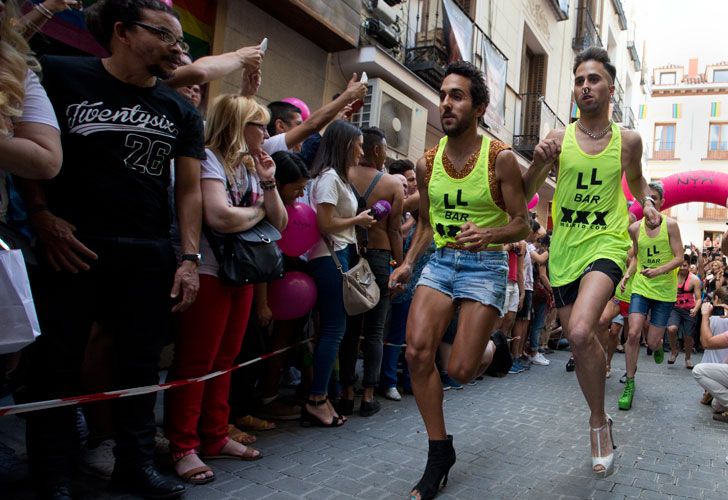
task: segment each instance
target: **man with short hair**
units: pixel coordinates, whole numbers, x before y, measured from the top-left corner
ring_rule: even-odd
[[[410,280],[414,264],[434,240],[437,248],[422,272],[408,316],[406,357],[411,374],[414,394],[429,437],[428,459],[424,474],[411,493],[412,499],[433,498],[456,459],[452,438],[446,431],[442,405],[443,389],[435,361],[437,349],[459,303],[460,309],[456,335],[448,365],[448,374],[460,383],[468,383],[481,370],[485,351],[496,320],[503,312],[507,275],[507,259],[502,244],[518,241],[529,233],[528,216],[519,167],[515,156],[505,144],[478,134],[478,124],[490,101],[482,72],[468,62],[458,61],[449,65],[440,88],[440,120],[446,136],[417,163],[416,171],[420,200],[419,221],[411,247],[404,261],[390,277],[390,288],[399,289]]]
[[[173,74],[186,47],[180,22],[168,6],[157,0],[103,0],[92,7],[98,22],[90,24],[94,36],[112,54],[106,58],[46,57],[42,61],[45,86],[60,122],[64,155],[62,173],[51,182],[26,184],[24,194],[31,220],[46,258],[34,282],[34,293],[43,334],[29,351],[31,379],[28,384],[32,398],[47,399],[80,394],[79,374],[91,325],[96,323],[113,337],[113,389],[132,388],[157,384],[159,355],[168,334],[170,311],[182,311],[194,301],[198,289],[199,237],[201,219],[200,162],[204,157],[201,117],[183,97],[160,81]],[[154,393],[115,400],[116,463],[110,486],[131,494],[156,498],[172,498],[181,495],[185,487],[160,475],[153,464],[155,445]],[[29,414],[27,440],[31,470],[42,498],[72,498],[70,483],[79,442],[75,407],[70,406]],[[177,213],[183,253],[179,265],[169,237],[170,219],[167,196],[171,160],[175,160]]]
[[[661,224],[655,228],[647,227],[645,220],[634,222],[629,228],[629,233],[632,239],[635,258],[631,262],[629,269],[622,279],[621,289],[630,276],[634,276],[630,303],[628,336],[625,351],[627,374],[624,391],[619,399],[619,410],[630,410],[635,390],[635,378],[640,348],[640,340],[643,328],[649,313],[650,321],[646,337],[649,349],[653,352],[654,361],[659,364],[664,360],[663,338],[677,295],[677,271],[684,259],[679,227],[676,221],[669,217],[663,217]],[[659,210],[664,202],[664,192],[661,182],[651,182],[648,187],[648,191],[655,204],[655,209]]]
[[[384,133],[376,127],[366,127],[362,129],[363,141],[363,155],[358,165],[348,169],[348,180],[358,200],[359,211],[370,210],[377,202],[384,201],[390,204],[391,210],[368,229],[356,228],[363,252],[374,274],[380,290],[380,300],[374,308],[358,316],[349,317],[347,321],[347,331],[340,347],[340,378],[344,390],[337,412],[346,416],[353,414],[354,396],[355,366],[359,348],[359,338],[363,335],[361,346],[364,359],[363,394],[359,412],[361,416],[371,416],[379,411],[381,405],[374,397],[374,391],[379,382],[383,351],[383,338],[386,321],[390,306],[388,283],[391,269],[402,261],[403,243],[401,228],[402,207],[404,196],[401,182],[391,175],[381,172],[388,152]]]
[[[416,179],[415,166],[410,160],[404,159],[400,160],[396,160],[389,165],[388,170],[390,174],[401,174],[407,179],[407,197],[404,204],[403,211],[406,212],[415,212],[419,207],[419,196]]]
[[[650,227],[659,226],[660,216],[647,192],[647,185],[641,171],[642,143],[638,132],[621,129],[610,120],[610,102],[617,72],[605,50],[592,46],[576,56],[573,67],[574,79],[573,95],[581,117],[564,129],[553,130],[535,147],[533,163],[524,175],[524,186],[527,200],[533,196],[554,166],[558,163],[558,177],[556,193],[552,207],[554,225],[549,266],[549,273],[561,324],[567,334],[575,358],[577,378],[590,410],[592,470],[596,475],[603,476],[612,473],[614,460],[611,423],[604,410],[605,375],[606,371],[605,353],[597,337],[598,320],[624,271],[626,253],[629,247],[627,201],[621,186],[622,175],[626,175],[630,190],[641,202]]]
[[[685,356],[685,366],[689,369],[693,368],[691,357],[694,341],[696,317],[702,303],[702,286],[699,278],[690,272],[690,263],[689,256],[685,255],[683,261],[680,266],[677,278],[677,290],[676,301],[669,317],[667,330],[671,349],[671,354],[668,360],[668,364],[674,364],[679,354],[679,339],[683,339]]]

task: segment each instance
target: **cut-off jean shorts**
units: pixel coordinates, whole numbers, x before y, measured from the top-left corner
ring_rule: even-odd
[[[485,251],[475,252],[444,247],[435,251],[421,273],[417,286],[426,286],[442,293],[454,300],[470,300],[496,308],[501,316],[505,313],[504,308],[506,292],[508,269],[508,262],[507,251]]]

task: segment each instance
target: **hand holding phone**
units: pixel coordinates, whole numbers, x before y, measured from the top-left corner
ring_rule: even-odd
[[[266,51],[268,46],[268,37],[264,38],[260,44],[260,49],[263,54],[265,54]]]

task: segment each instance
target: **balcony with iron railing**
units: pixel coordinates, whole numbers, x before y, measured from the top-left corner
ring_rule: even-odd
[[[636,129],[636,119],[631,107],[625,105],[624,110],[624,114],[622,122],[623,126],[628,129]]]
[[[442,0],[435,0],[428,2],[409,2],[409,8],[408,19],[414,20],[416,29],[410,26],[406,29],[407,33],[406,50],[404,56],[404,64],[432,88],[438,91],[445,74],[445,69],[448,63],[448,48],[443,25],[445,14]],[[473,29],[472,46],[472,53],[462,56],[479,66],[478,61],[483,61],[482,42],[487,41],[506,61],[507,58],[474,21],[472,24]]]
[[[553,12],[556,17],[557,21],[561,21],[568,20],[569,2],[567,1],[565,5],[559,0],[548,0],[547,2],[551,7]]]
[[[612,0],[612,4],[618,17],[619,25],[622,31],[627,30],[628,24],[623,6],[621,0]]]
[[[590,9],[584,6],[580,6],[577,10],[577,26],[576,35],[573,39],[572,44],[573,51],[579,52],[589,47],[594,46],[604,47],[600,37],[592,16]]]
[[[615,90],[612,96],[611,101],[613,105],[612,116],[612,120],[616,123],[622,123],[623,119],[623,107],[624,105],[623,100],[624,92],[619,80],[615,78],[614,83]]]
[[[520,133],[513,136],[513,149],[529,160],[533,160],[533,153],[536,146],[542,137],[540,137],[542,131],[545,125],[550,129],[565,127],[564,123],[546,102],[544,96],[539,93],[523,93],[519,95],[521,104],[521,116],[522,116]]]
[[[636,72],[641,72],[641,63],[637,49],[634,41],[627,41],[627,49],[629,53],[630,58],[633,62],[634,68]]]

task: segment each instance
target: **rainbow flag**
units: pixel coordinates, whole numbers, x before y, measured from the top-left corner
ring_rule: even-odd
[[[213,37],[216,13],[216,0],[174,0],[174,9],[179,16],[185,35],[185,40],[190,46],[190,52],[193,59],[210,54]]]
[[[210,54],[216,14],[216,0],[174,0],[174,9],[179,16],[184,33],[184,38],[190,45],[190,52],[194,59]],[[108,54],[93,38],[86,28],[83,10],[70,9],[60,13],[43,26],[43,34],[84,52],[104,58]],[[23,7],[24,13],[31,9],[33,3],[40,3],[44,0],[26,1]],[[82,2],[86,8],[99,0],[83,0]]]
[[[641,104],[643,105],[639,105],[639,109],[638,116],[639,119],[646,119],[647,117],[647,105],[645,104]]]
[[[681,108],[682,108],[681,104],[673,104],[672,107],[672,118],[681,118]]]
[[[580,116],[580,111],[578,107],[575,102],[573,102],[571,108],[571,118],[576,119],[578,119]]]
[[[721,108],[721,103],[719,102],[712,102],[711,105],[710,116],[713,117],[718,117],[720,116]]]

